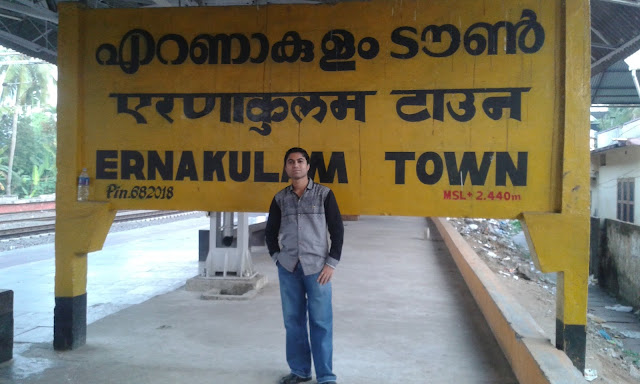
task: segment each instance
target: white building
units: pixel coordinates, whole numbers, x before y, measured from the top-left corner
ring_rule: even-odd
[[[621,126],[597,133],[595,140],[595,149],[591,149],[591,216],[603,219],[608,218],[633,223],[640,223],[640,210],[635,203],[635,198],[638,194],[638,178],[640,178],[640,119],[636,119]]]

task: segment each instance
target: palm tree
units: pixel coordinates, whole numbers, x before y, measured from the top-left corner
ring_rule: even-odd
[[[51,75],[47,67],[43,65],[37,65],[38,62],[27,64],[17,63],[3,64],[0,61],[0,79],[2,82],[2,90],[0,93],[0,102],[13,105],[13,114],[11,140],[8,163],[8,168],[7,181],[5,190],[7,195],[11,195],[13,167],[17,134],[18,121],[19,116],[23,109],[27,111],[45,101],[47,96],[48,85]],[[24,61],[29,61],[28,57],[24,56]]]

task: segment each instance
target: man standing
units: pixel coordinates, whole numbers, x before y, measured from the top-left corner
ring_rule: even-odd
[[[334,194],[329,188],[313,182],[307,175],[310,167],[308,153],[302,148],[295,147],[288,150],[285,156],[285,170],[291,181],[291,185],[278,192],[272,201],[265,231],[268,250],[278,269],[283,316],[286,333],[286,357],[291,373],[279,380],[279,384],[294,384],[311,380],[311,363],[313,359],[318,384],[336,384],[336,378],[332,369],[332,328],[333,322],[331,298],[331,277],[340,259],[343,242],[344,229],[339,209]],[[331,246],[328,245],[327,228],[330,236]],[[307,311],[309,322],[309,336],[307,332]]]

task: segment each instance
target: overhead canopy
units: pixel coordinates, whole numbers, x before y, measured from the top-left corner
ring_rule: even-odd
[[[629,68],[623,60],[640,49],[640,1],[632,0],[591,0],[591,61],[592,65],[591,84],[591,104],[630,106],[640,106],[640,99]]]
[[[624,59],[640,49],[640,0],[591,0],[591,56],[592,70],[591,85],[592,91],[591,104],[640,106],[640,99],[632,78]],[[55,64],[57,60],[58,15],[56,6],[62,0],[1,0],[0,5],[0,44],[33,57]],[[298,3],[309,4],[327,2],[333,3],[345,0],[203,0],[85,0],[80,2],[91,8],[121,8],[245,5],[256,5],[282,3]]]
[[[616,62],[605,70],[591,77],[591,105],[624,106],[640,106],[640,99],[638,95],[638,91],[635,86],[633,78],[628,66],[623,59]]]

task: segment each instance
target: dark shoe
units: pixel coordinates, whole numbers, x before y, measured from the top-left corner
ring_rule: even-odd
[[[292,373],[290,373],[290,374],[280,379],[279,384],[295,384],[310,381],[312,377],[304,378],[296,375]]]

